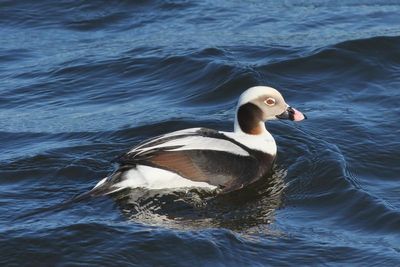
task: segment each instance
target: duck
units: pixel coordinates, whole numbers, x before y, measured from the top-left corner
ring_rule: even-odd
[[[201,127],[180,130],[168,133],[148,139],[134,147],[114,160],[118,165],[113,173],[99,181],[87,194],[94,196],[112,194],[127,188],[164,189],[191,188],[191,187],[213,189],[218,189],[223,193],[235,191],[245,187],[272,173],[272,167],[276,158],[277,146],[273,137],[266,128],[265,122],[273,120],[279,120],[301,121],[307,118],[304,114],[286,103],[281,93],[272,87],[264,86],[255,86],[246,90],[241,94],[237,103],[233,132],[228,132]]]

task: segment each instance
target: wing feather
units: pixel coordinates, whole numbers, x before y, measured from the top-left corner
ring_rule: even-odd
[[[232,139],[217,131],[201,128],[194,128],[175,132],[162,136],[154,138],[137,146],[127,153],[123,155],[116,160],[120,165],[120,169],[128,169],[137,165],[147,165],[172,171],[190,180],[200,182],[206,182],[213,185],[224,187],[226,191],[232,191],[252,182],[264,172],[260,166],[271,166],[274,157],[258,157],[251,153],[249,149]]]

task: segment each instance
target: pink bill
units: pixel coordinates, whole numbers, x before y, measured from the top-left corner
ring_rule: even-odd
[[[294,112],[293,117],[295,122],[296,121],[300,121],[305,119],[305,118],[304,114],[297,110],[298,109],[292,108]]]

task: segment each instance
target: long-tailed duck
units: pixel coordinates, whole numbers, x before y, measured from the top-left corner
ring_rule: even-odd
[[[189,187],[221,188],[223,193],[236,190],[256,181],[265,175],[270,174],[277,150],[275,140],[265,127],[265,120],[286,119],[294,121],[300,121],[306,118],[302,113],[288,105],[280,93],[274,88],[263,86],[257,86],[248,89],[239,98],[234,126],[234,132],[226,132],[204,128],[192,128],[168,133],[145,141],[116,159],[119,166],[113,174],[101,180],[88,194],[93,195],[101,195],[110,194],[126,188],[144,188],[155,189]]]

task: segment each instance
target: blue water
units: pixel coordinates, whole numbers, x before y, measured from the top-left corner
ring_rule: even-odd
[[[330,265],[391,266],[400,265],[400,18],[400,3],[395,1],[143,1],[0,1],[0,265],[59,266],[83,265],[200,266]],[[253,85],[268,85],[278,88],[290,104],[308,115],[309,119],[301,123],[273,122],[266,124],[278,143],[278,159],[273,177],[262,183],[227,197],[193,189],[185,192],[133,190],[122,195],[97,198],[75,204],[60,210],[54,210],[27,217],[21,215],[58,204],[88,190],[113,169],[111,160],[146,138],[178,129],[200,126],[223,130],[232,130],[235,105],[239,94]]]

